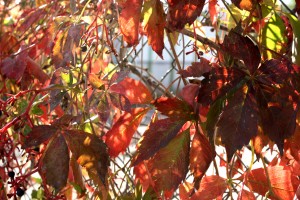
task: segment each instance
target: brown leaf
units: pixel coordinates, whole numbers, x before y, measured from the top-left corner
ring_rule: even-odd
[[[143,0],[118,0],[121,10],[119,18],[119,23],[121,32],[123,35],[124,40],[127,42],[128,46],[132,46],[138,44],[138,31],[141,13],[141,11]]]
[[[101,180],[104,185],[109,164],[109,160],[106,145],[96,136],[82,131],[76,130],[67,130],[62,133],[67,142],[68,146],[72,153],[72,155],[82,167],[85,167],[89,173],[93,174],[101,179]]]
[[[186,121],[175,119],[166,118],[166,119],[159,120],[152,123],[148,130],[145,132],[139,143],[139,145],[136,156],[132,163],[132,165],[136,165],[142,161],[148,159],[158,152],[158,150],[166,146],[177,134]]]
[[[195,178],[196,185],[195,186],[197,189],[199,186],[199,184],[202,178],[206,172],[214,158],[216,154],[215,153],[206,137],[202,134],[197,132],[194,136],[192,143],[190,154],[190,169],[193,174]]]
[[[55,188],[55,193],[58,193],[62,188],[66,187],[69,170],[69,151],[66,143],[64,137],[61,136],[63,135],[58,135],[60,136],[55,137],[50,141],[44,154],[41,161],[41,169],[40,173],[46,178],[46,183],[51,186]]]
[[[157,54],[162,58],[163,58],[162,52],[164,48],[164,33],[165,21],[166,19],[164,11],[162,2],[159,1],[161,0],[146,0],[144,4],[142,13],[143,17],[143,27],[144,31],[147,36],[148,40],[148,43]]]
[[[184,27],[187,23],[192,24],[201,13],[205,2],[204,0],[192,0],[194,1],[186,0],[168,0],[169,9],[167,19],[167,27],[171,29],[172,30],[180,30],[184,28]]]
[[[105,142],[109,149],[109,155],[113,157],[119,156],[118,155],[122,152],[124,152],[129,145],[133,135],[136,131],[143,118],[148,111],[148,109],[141,108],[137,108],[132,110],[132,113],[125,112],[117,121],[110,130],[106,133],[105,138]]]
[[[222,178],[222,177],[214,175],[210,176],[207,176],[202,179],[199,190],[191,197],[191,200],[209,200],[214,199],[216,198],[224,193],[227,187],[226,179]]]
[[[39,125],[41,126],[37,126],[33,127],[31,131],[26,138],[26,139],[23,145],[22,144],[22,148],[28,148],[35,147],[47,141],[57,132],[58,128],[53,126],[45,125]]]

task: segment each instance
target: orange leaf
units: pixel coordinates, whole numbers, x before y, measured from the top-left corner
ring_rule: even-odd
[[[118,0],[121,10],[119,18],[119,23],[121,32],[123,35],[124,40],[127,42],[128,46],[132,46],[138,44],[138,31],[140,19],[142,5],[143,1],[141,0]]]
[[[299,184],[299,180],[297,179],[295,175],[293,175],[289,169],[286,169],[282,166],[277,166],[269,166],[268,169],[268,173],[270,180],[271,188],[273,192],[272,196],[275,197],[279,197],[282,199],[293,199],[293,195],[294,196],[296,191]],[[257,169],[251,170],[248,175],[248,180],[246,183],[247,186],[255,192],[264,196],[269,190],[269,184],[266,176],[265,171],[262,167]]]
[[[145,164],[147,164],[147,161],[145,161],[141,163],[135,166],[134,165],[135,182],[136,184],[139,181],[141,183],[143,190],[143,191],[147,191],[148,187],[150,186],[154,187],[154,184],[151,177],[150,173],[146,167]]]
[[[193,174],[195,178],[196,184],[196,188],[197,188],[200,181],[205,173],[216,155],[214,151],[211,147],[209,142],[204,135],[196,133],[193,139],[190,154],[190,169]]]
[[[184,181],[181,185],[180,183],[179,190],[179,195],[181,200],[188,200],[193,190],[193,184],[185,181],[185,183]]]
[[[113,126],[107,133],[105,137],[105,142],[109,149],[109,154],[110,156],[115,157],[119,155],[119,153],[124,152],[129,145],[133,135],[136,131],[142,119],[146,113],[147,113],[148,109],[138,108],[132,110],[132,113],[125,112],[117,121]]]
[[[165,21],[166,19],[162,3],[160,0],[146,0],[143,7],[143,28],[148,38],[148,43],[157,54],[163,59],[162,52],[164,48],[164,33]]]
[[[209,9],[210,19],[212,23],[213,26],[215,26],[217,21],[217,12],[216,8],[217,4],[217,0],[209,0]]]
[[[213,175],[211,176],[207,176],[203,178],[200,185],[200,189],[191,197],[191,200],[209,200],[214,199],[223,194],[225,191],[227,187],[226,179],[223,178],[219,176]]]
[[[152,96],[150,92],[144,84],[140,81],[130,78],[127,77],[127,78],[116,84],[111,85],[109,89],[112,92],[122,94],[126,97],[127,97],[131,104],[146,104],[151,102],[152,100]]]
[[[250,192],[246,190],[242,189],[242,191],[241,189],[238,195],[238,200],[256,200],[256,198],[253,193],[254,192]]]

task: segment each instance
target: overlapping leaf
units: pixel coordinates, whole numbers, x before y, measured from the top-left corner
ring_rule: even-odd
[[[250,189],[259,194],[264,196],[271,188],[272,193],[271,191],[270,195],[274,198],[289,199],[293,199],[294,196],[296,191],[299,184],[299,180],[293,175],[289,169],[286,169],[282,166],[269,166],[267,170],[268,170],[268,174],[270,183],[270,186],[264,169],[262,168],[255,169],[249,172],[248,176],[248,180],[246,184]]]
[[[109,161],[108,157],[107,148],[105,144],[96,136],[82,131],[72,130],[67,130],[62,133],[67,142],[68,146],[72,153],[72,155],[82,167],[85,167],[89,173],[96,176],[91,177],[92,179],[96,178],[100,178],[100,179],[104,185],[108,169]]]
[[[171,29],[172,30],[179,30],[183,29],[186,24],[192,24],[201,13],[205,2],[204,0],[196,0],[192,1],[188,0],[168,0],[169,9],[167,17],[167,27]]]
[[[165,119],[159,120],[153,123],[149,128],[144,134],[139,144],[138,150],[135,159],[132,164],[136,165],[142,161],[148,159],[158,152],[158,150],[166,146],[177,134],[185,122],[184,120],[180,120],[176,119],[167,118]]]
[[[203,74],[208,72],[211,71],[212,68],[210,63],[208,59],[203,58],[202,57],[200,62],[193,62],[191,66],[187,67],[188,68],[184,70],[180,70],[178,73],[182,75],[183,78],[192,77],[201,77]]]
[[[109,149],[109,155],[113,157],[115,157],[119,155],[119,153],[124,152],[129,145],[133,135],[136,131],[138,127],[146,113],[147,113],[148,109],[138,108],[134,109],[133,109],[131,113],[127,112],[126,112],[122,115],[120,117],[110,130],[106,133],[105,138],[105,142]]]
[[[154,106],[156,106],[157,110],[161,112],[164,115],[168,116],[169,118],[176,119],[180,119],[188,121],[191,120],[196,119],[196,118],[193,107],[189,104],[188,103],[177,98],[174,98],[160,97],[153,102]]]
[[[56,193],[58,193],[62,188],[66,186],[67,182],[68,175],[69,169],[69,150],[64,138],[62,135],[58,135],[58,136],[53,138],[47,146],[47,148],[44,154],[43,155],[41,162],[41,169],[40,173],[45,176],[46,179],[46,183],[54,188]]]
[[[46,125],[41,125],[39,126],[34,126],[31,131],[26,138],[26,139],[23,145],[21,146],[25,149],[28,148],[35,147],[49,140],[58,130],[58,128],[54,126]]]
[[[164,33],[165,21],[166,19],[164,11],[162,2],[159,0],[145,0],[143,7],[142,16],[143,14],[143,21],[142,26],[143,24],[144,31],[147,36],[148,40],[148,43],[157,54],[162,58],[163,58],[162,52],[164,48]]]

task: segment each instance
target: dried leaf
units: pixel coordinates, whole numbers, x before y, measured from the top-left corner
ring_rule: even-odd
[[[167,27],[171,29],[172,30],[180,30],[184,28],[184,27],[187,23],[192,24],[201,13],[205,2],[204,0],[196,0],[192,1],[188,0],[168,0],[169,9],[167,17]]]
[[[60,136],[55,137],[50,141],[44,154],[41,161],[41,169],[40,173],[46,178],[46,183],[51,186],[55,188],[55,193],[57,193],[66,186],[68,177],[69,169],[69,150],[64,138],[62,135],[58,135]]]
[[[22,148],[26,149],[27,148],[35,147],[45,142],[46,142],[57,132],[58,128],[53,126],[45,125],[39,125],[41,126],[37,126],[33,127],[31,131],[26,138],[26,139],[23,145],[22,144]]]
[[[85,167],[90,174],[94,174],[99,178],[105,186],[105,182],[109,164],[109,159],[106,145],[96,136],[82,131],[72,130],[67,130],[62,133],[67,142],[68,146],[72,153],[72,155],[82,167]],[[91,179],[95,179],[94,175]]]
[[[127,77],[128,78],[124,78],[124,80],[116,84],[111,85],[109,89],[112,92],[118,93],[123,95],[128,98],[131,104],[142,104],[142,103],[146,104],[151,102],[152,100],[152,96],[150,92],[144,84],[140,81],[132,79]]]
[[[175,119],[165,118],[167,119],[158,120],[151,124],[149,128],[144,134],[139,143],[139,145],[136,156],[132,163],[132,165],[136,165],[142,161],[150,158],[162,148],[166,146],[177,134],[186,121]]]
[[[216,198],[224,193],[227,187],[226,179],[222,178],[222,177],[214,175],[210,176],[207,176],[202,179],[199,190],[191,197],[191,200],[209,200],[214,199]]]
[[[109,149],[109,155],[113,157],[115,157],[119,155],[119,153],[124,152],[129,145],[133,135],[136,131],[144,116],[148,111],[148,109],[138,108],[134,109],[133,109],[131,113],[129,113],[125,112],[117,121],[110,130],[106,133],[105,138],[105,142]]]
[[[145,33],[146,34],[148,39],[148,43],[157,54],[162,58],[163,58],[162,52],[164,48],[164,33],[165,21],[166,19],[164,11],[162,2],[159,1],[161,0],[146,0],[143,6],[142,17],[143,15],[143,21],[142,25]]]
[[[119,18],[119,23],[121,32],[123,35],[124,40],[127,42],[128,46],[132,46],[138,44],[138,31],[141,13],[141,11],[143,0],[119,0],[118,2],[121,9],[121,10]]]
[[[169,118],[183,120],[189,121],[195,119],[197,119],[196,118],[193,107],[186,102],[181,100],[177,98],[174,98],[160,97],[153,102],[153,104],[157,109],[159,111],[164,115],[168,116]]]

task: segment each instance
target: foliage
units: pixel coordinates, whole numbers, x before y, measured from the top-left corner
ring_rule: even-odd
[[[300,61],[300,1],[290,1],[295,4],[292,10],[282,1],[262,0],[206,0],[133,0],[71,1],[26,0],[16,1],[8,0],[0,3],[0,161],[0,199],[16,198],[26,195],[33,199],[168,199],[174,198],[187,199],[255,199],[260,196],[272,199],[292,199],[300,196],[299,184],[300,166],[300,127],[299,123]],[[141,56],[147,43],[157,55],[159,62],[170,57],[173,61],[171,71],[176,73],[168,87],[140,63],[135,61]],[[193,62],[187,64],[184,58],[189,55],[195,56]],[[204,31],[208,26],[213,32]]]

